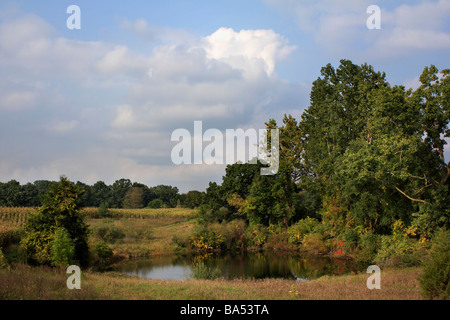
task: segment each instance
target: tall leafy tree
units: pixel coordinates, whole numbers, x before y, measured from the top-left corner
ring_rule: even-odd
[[[61,252],[71,253],[69,258],[74,262],[79,263],[82,267],[87,266],[89,254],[88,249],[88,227],[80,213],[81,207],[80,193],[76,187],[65,177],[61,177],[59,183],[53,185],[47,193],[43,201],[43,204],[35,213],[31,214],[26,223],[25,228],[26,234],[21,243],[28,253],[31,261],[41,264],[56,264],[60,261],[68,261],[61,256]],[[62,248],[61,244],[73,246],[69,248]],[[57,261],[53,260],[57,256]]]

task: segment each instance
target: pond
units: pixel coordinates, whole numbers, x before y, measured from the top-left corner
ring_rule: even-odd
[[[178,280],[184,280],[193,278],[193,266],[200,261],[210,268],[218,269],[221,277],[228,279],[242,278],[253,279],[273,278],[294,279],[300,281],[306,281],[317,278],[324,275],[337,275],[363,271],[367,266],[360,265],[351,260],[309,255],[286,255],[255,252],[249,252],[240,254],[214,254],[190,256],[161,256],[150,259],[140,259],[124,263],[116,269],[127,274],[149,279]]]

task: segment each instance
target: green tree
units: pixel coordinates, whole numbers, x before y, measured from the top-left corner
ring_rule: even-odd
[[[143,191],[141,188],[137,187],[131,187],[126,194],[124,198],[123,207],[126,208],[136,209],[144,207],[143,206]]]
[[[152,188],[152,189],[155,194],[157,198],[162,200],[166,206],[173,208],[177,205],[177,203],[179,196],[179,191],[177,187],[174,187],[166,185],[158,185]]]
[[[436,67],[425,68],[421,78],[422,86],[415,91],[407,90],[401,86],[391,86],[385,79],[385,73],[376,72],[366,64],[358,66],[347,60],[341,60],[340,68],[336,69],[329,65],[322,69],[320,78],[315,81],[311,93],[311,104],[304,112],[299,126],[302,134],[302,150],[297,155],[302,158],[304,171],[303,180],[308,191],[322,195],[323,199],[336,197],[340,205],[352,215],[356,224],[379,233],[389,233],[394,220],[400,219],[409,225],[414,222],[424,230],[424,225],[431,228],[426,237],[436,228],[448,225],[450,203],[448,178],[449,164],[445,162],[443,151],[449,132],[447,128],[449,123],[449,89],[448,70],[441,71],[442,77],[438,77]]]
[[[119,179],[121,180],[116,180],[111,187],[110,198],[109,196],[108,206],[112,208],[122,208],[124,202],[125,196],[130,188],[132,187],[132,182],[128,179]]]
[[[74,254],[73,259],[79,263],[83,267],[88,265],[88,227],[80,213],[81,206],[80,195],[75,187],[67,178],[63,176],[58,183],[53,185],[48,191],[43,201],[43,205],[34,213],[30,215],[25,225],[26,236],[20,241],[22,245],[28,253],[31,260],[37,263],[51,265],[54,257],[53,247],[58,230],[65,229],[74,246]]]
[[[187,192],[187,193],[182,195],[182,204],[187,207],[190,208],[195,208],[201,205],[202,204],[205,193],[196,190],[192,190]]]

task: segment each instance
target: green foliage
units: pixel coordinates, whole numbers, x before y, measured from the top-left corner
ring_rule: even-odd
[[[49,265],[53,264],[53,243],[55,240],[57,231],[62,228],[66,230],[69,238],[73,241],[74,247],[74,255],[73,259],[79,262],[81,266],[87,266],[89,257],[88,246],[88,227],[80,213],[81,205],[80,195],[78,191],[70,181],[65,177],[61,177],[60,182],[52,186],[48,191],[43,201],[43,206],[37,209],[37,211],[29,216],[24,228],[25,230],[25,237],[21,240],[21,244],[28,254],[31,261],[41,264],[45,264]]]
[[[73,264],[75,255],[75,248],[74,241],[70,238],[69,234],[66,229],[62,228],[58,228],[55,233],[55,236],[52,242],[52,264],[55,266],[59,266],[66,267]]]
[[[123,205],[124,208],[134,209],[138,209],[143,207],[143,193],[144,193],[142,189],[138,187],[131,187],[127,192],[124,198]]]
[[[114,221],[110,220],[104,220],[94,226],[93,227],[93,234],[97,237],[106,242],[112,243],[125,237],[125,235],[119,228],[115,226]]]
[[[302,250],[306,251],[313,254],[324,254],[328,252],[328,249],[324,241],[323,235],[319,233],[313,233],[305,235],[302,244]]]
[[[318,220],[314,218],[307,217],[305,218],[300,220],[291,226],[290,226],[288,230],[289,240],[292,243],[297,244],[301,244],[304,238],[307,234],[313,233],[319,222]]]
[[[103,268],[107,267],[109,265],[114,254],[111,248],[103,241],[100,241],[95,243],[94,248],[95,256],[98,260],[96,264],[98,267]]]
[[[164,204],[162,200],[160,199],[155,199],[151,200],[148,204],[148,208],[159,209],[157,208],[162,208]]]
[[[433,243],[430,252],[430,259],[424,263],[423,272],[419,279],[423,297],[427,299],[439,299],[446,300],[450,299],[450,231],[446,230],[440,230],[433,240]]]
[[[376,263],[380,265],[387,265],[397,267],[406,267],[411,266],[420,265],[423,256],[421,248],[417,241],[405,236],[400,237],[396,237],[392,235],[383,235],[381,238],[381,244],[379,249],[376,254],[375,259]]]
[[[343,234],[344,244],[345,248],[347,251],[351,251],[355,249],[358,245],[360,240],[360,237],[357,231],[353,229],[347,229]]]
[[[224,236],[216,231],[212,228],[207,226],[203,226],[197,231],[192,234],[189,240],[190,246],[192,250],[199,252],[206,252],[223,249],[225,248],[224,243]]]
[[[356,258],[359,261],[372,263],[374,260],[381,243],[381,236],[377,235],[372,232],[366,232],[360,239],[360,243]]]
[[[107,205],[105,203],[101,203],[99,207],[98,208],[98,214],[99,218],[108,218],[112,216],[111,212],[108,209]]]
[[[205,194],[206,193],[195,190],[193,190],[181,195],[182,201],[182,205],[189,208],[194,208],[198,207],[202,204],[204,199]]]

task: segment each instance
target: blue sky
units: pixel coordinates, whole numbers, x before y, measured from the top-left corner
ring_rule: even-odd
[[[389,83],[416,87],[423,68],[433,63],[440,70],[450,67],[450,0],[385,1],[345,0],[147,1],[142,0],[124,1],[55,1],[7,0],[0,3],[0,182],[15,179],[23,183],[41,179],[56,180],[61,174],[91,184],[99,180],[111,183],[120,178],[126,178],[149,185],[166,184],[177,186],[183,191],[205,189],[210,181],[219,181],[224,172],[223,165],[207,165],[175,166],[169,157],[174,143],[170,141],[171,132],[177,128],[192,130],[194,120],[202,120],[204,128],[231,129],[264,127],[264,122],[271,118],[280,120],[285,112],[298,118],[308,105],[311,84],[320,74],[320,68],[330,63],[337,67],[341,58],[349,59],[358,64],[369,63],[377,70],[386,72]],[[370,15],[365,11],[371,3],[381,7],[381,30],[369,30],[365,23]],[[74,4],[81,8],[81,30],[68,30],[66,8]]]

